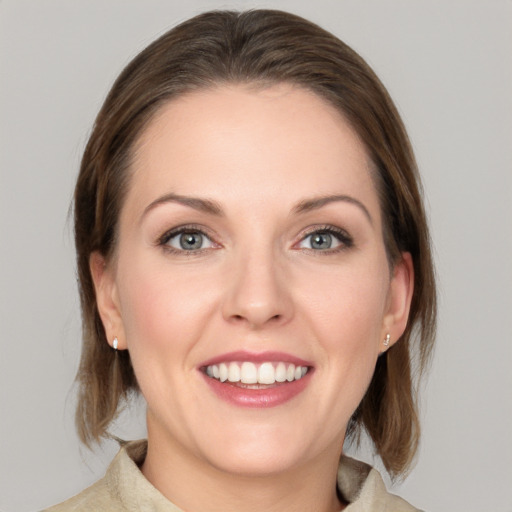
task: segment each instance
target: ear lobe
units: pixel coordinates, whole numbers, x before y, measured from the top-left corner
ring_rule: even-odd
[[[118,299],[117,287],[114,274],[112,268],[107,263],[104,257],[98,252],[94,252],[90,254],[89,262],[89,266],[95,289],[97,306],[105,331],[108,343],[112,345],[114,338],[118,338],[118,349],[126,349],[123,324]]]
[[[384,319],[383,332],[382,340],[390,333],[391,344],[395,343],[400,337],[406,329],[414,288],[414,268],[411,254],[407,252],[403,252],[401,260],[394,266],[390,287],[388,305],[388,309]]]

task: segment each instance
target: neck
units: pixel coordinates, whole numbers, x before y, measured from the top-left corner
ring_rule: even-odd
[[[210,512],[252,511],[281,512],[284,508],[288,512],[300,512],[314,510],[318,512],[338,512],[344,508],[344,504],[339,501],[336,491],[336,481],[339,453],[329,454],[325,453],[301,466],[295,467],[283,472],[266,475],[249,475],[227,472],[193,456],[178,443],[153,437],[148,428],[148,452],[141,470],[146,478],[168,499],[182,509],[191,512],[206,510]]]

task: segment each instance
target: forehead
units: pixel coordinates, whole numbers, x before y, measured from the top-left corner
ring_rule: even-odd
[[[222,200],[232,197],[245,198],[246,204],[275,199],[283,203],[294,201],[300,196],[338,193],[358,195],[375,202],[376,196],[370,172],[371,165],[364,146],[350,125],[337,110],[326,101],[308,90],[284,84],[263,88],[238,85],[224,86],[183,95],[163,106],[146,128],[139,139],[134,152],[132,183],[128,195],[143,201],[151,201],[151,196],[170,192],[191,195],[202,195]]]

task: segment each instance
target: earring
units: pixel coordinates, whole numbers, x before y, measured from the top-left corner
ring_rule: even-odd
[[[390,335],[389,332],[386,336],[385,340],[383,341],[383,345],[386,347],[388,347],[390,342]]]
[[[116,337],[114,337],[112,345],[112,347],[116,352],[118,348],[118,338]]]

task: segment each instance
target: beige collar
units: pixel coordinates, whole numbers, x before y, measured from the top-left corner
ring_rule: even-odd
[[[122,448],[111,464],[105,477],[105,482],[109,490],[110,495],[120,501],[126,510],[136,512],[183,512],[160,493],[142,474],[139,468],[145,458],[147,450],[147,441],[142,440],[122,443]],[[368,465],[362,462],[343,456],[338,469],[338,487],[342,495],[350,504],[345,510],[349,512],[368,512],[373,511],[386,512],[419,512],[400,498],[387,492],[385,485],[379,473]]]

